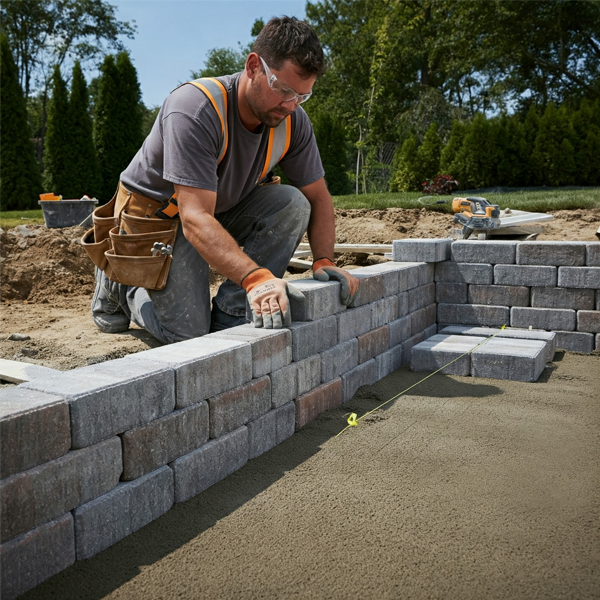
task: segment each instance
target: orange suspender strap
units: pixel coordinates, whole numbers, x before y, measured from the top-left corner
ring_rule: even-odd
[[[270,170],[276,166],[286,154],[288,152],[291,140],[291,114],[276,128],[270,129],[268,143],[267,152],[263,169],[258,180],[260,182],[267,176]],[[278,135],[277,146],[283,146],[281,149],[277,148],[275,152],[279,151],[279,155],[272,161],[276,135]],[[283,133],[281,129],[283,126],[285,129],[285,140],[281,139]]]

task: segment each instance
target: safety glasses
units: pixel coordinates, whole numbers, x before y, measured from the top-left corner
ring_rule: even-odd
[[[276,76],[272,72],[262,57],[259,57],[266,72],[268,84],[271,89],[282,101],[287,102],[294,100],[297,104],[301,104],[307,101],[311,97],[312,93],[304,94],[299,94],[289,87],[279,82]]]

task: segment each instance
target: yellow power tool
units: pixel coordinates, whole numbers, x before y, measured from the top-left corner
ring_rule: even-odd
[[[483,197],[458,197],[453,199],[452,204],[453,211],[455,211],[454,222],[462,225],[462,239],[468,239],[472,233],[481,233],[485,234],[490,230],[497,229],[500,225],[500,210],[498,205],[491,204]]]

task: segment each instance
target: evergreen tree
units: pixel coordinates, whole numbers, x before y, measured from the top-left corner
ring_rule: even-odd
[[[571,121],[575,137],[574,146],[576,171],[575,180],[576,185],[596,185],[600,180],[600,102],[596,101],[593,105],[584,97],[578,110],[572,114]]]
[[[524,125],[514,116],[509,117],[505,115],[496,120],[496,141],[498,156],[493,184],[495,185],[516,187],[524,185],[526,174],[528,156],[527,145],[525,138]]]
[[[348,144],[344,127],[340,120],[334,118],[327,111],[311,119],[325,174],[325,178],[329,190],[332,195],[343,195],[351,192],[351,184],[348,174],[348,155],[347,148]]]
[[[141,92],[136,70],[130,59],[129,54],[125,51],[117,54],[116,66],[119,76],[119,85],[120,99],[119,104],[122,133],[124,140],[123,148],[124,152],[123,163],[123,169],[126,168],[140,148],[144,140],[142,132],[143,126],[143,106],[141,100]]]
[[[456,178],[454,161],[462,145],[467,128],[465,124],[455,119],[452,124],[450,135],[448,140],[441,153],[440,164],[440,171],[445,174],[449,174]]]
[[[99,168],[93,141],[92,128],[92,123],[88,108],[88,90],[79,61],[74,64],[71,86],[71,90],[68,111],[68,116],[71,132],[71,136],[67,147],[69,154],[69,170],[70,174],[69,185],[64,191],[65,197],[74,198],[80,198],[84,193],[91,197],[99,193],[100,179]]]
[[[419,159],[416,139],[411,135],[395,153],[393,163],[393,172],[390,181],[390,192],[405,191],[418,191],[422,190],[423,176]]]
[[[41,179],[38,165],[35,159],[33,146],[30,139],[25,99],[18,81],[17,69],[6,36],[0,33],[0,70],[2,74],[0,90],[0,152],[2,163],[0,182],[0,194],[2,210],[23,210],[37,207],[36,201],[41,189]]]
[[[527,113],[524,123],[524,133],[526,148],[526,154],[527,158],[524,165],[523,180],[523,185],[536,185],[538,182],[538,177],[541,167],[537,162],[537,158],[534,153],[535,143],[539,128],[540,118],[533,103]]]
[[[420,168],[424,178],[431,179],[435,178],[439,173],[440,163],[440,159],[442,148],[442,142],[437,132],[437,127],[436,123],[432,123],[429,128],[420,147],[417,152],[417,158],[420,164]]]
[[[71,168],[70,161],[71,153],[69,148],[71,141],[71,131],[68,110],[68,96],[67,87],[62,77],[58,64],[54,68],[51,85],[52,95],[49,103],[46,129],[44,159],[45,168],[44,173],[44,182],[46,191],[61,195],[66,199],[71,188]]]

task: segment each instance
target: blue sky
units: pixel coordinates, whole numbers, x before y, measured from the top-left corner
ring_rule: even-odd
[[[181,82],[189,79],[190,71],[200,69],[209,50],[216,47],[231,47],[237,49],[240,41],[244,46],[251,41],[250,32],[255,19],[262,18],[266,22],[270,17],[285,15],[305,18],[305,0],[109,0],[109,3],[117,7],[116,17],[122,21],[136,21],[137,32],[134,40],[124,39],[138,73],[144,103],[149,107],[162,104],[165,97]]]

